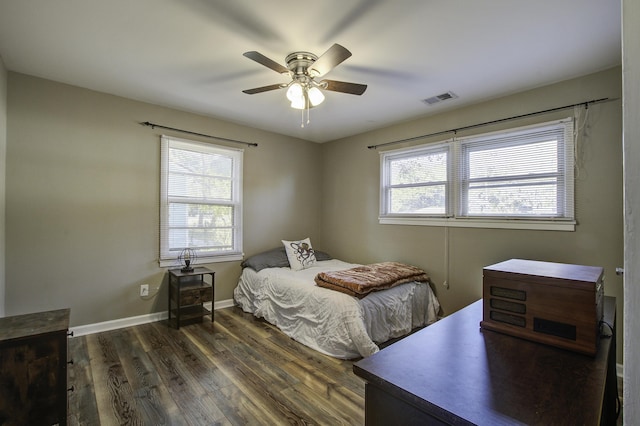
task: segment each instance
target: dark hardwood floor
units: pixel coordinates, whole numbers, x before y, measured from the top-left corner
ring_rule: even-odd
[[[294,341],[269,324],[234,307],[215,311],[215,322],[211,323],[206,316],[203,323],[183,327],[179,330],[169,328],[164,321],[69,339],[70,358],[74,361],[68,368],[68,382],[75,390],[69,394],[69,425],[272,425],[283,424],[364,425],[364,382],[352,373],[352,361],[338,360],[321,354]],[[616,423],[622,426],[622,414]]]
[[[69,386],[75,387],[69,396],[69,425],[195,425],[300,424],[355,425],[364,423],[364,382],[352,373],[352,361],[338,360],[321,354],[294,341],[269,324],[235,308],[216,310],[213,324],[206,317],[203,323],[182,327],[178,330],[169,328],[164,321],[69,339],[69,351],[74,364],[69,365]]]

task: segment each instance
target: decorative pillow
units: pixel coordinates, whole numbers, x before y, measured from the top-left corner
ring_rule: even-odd
[[[291,241],[281,240],[285,248],[290,267],[292,270],[296,271],[308,268],[316,263],[316,257],[309,238],[297,241]]]
[[[285,248],[281,246],[255,255],[254,255],[246,259],[241,263],[241,267],[244,268],[248,267],[254,269],[256,272],[266,268],[281,267],[290,267]]]
[[[316,261],[322,261],[331,260],[333,259],[331,255],[325,252],[318,250],[314,249],[314,253],[316,258]]]
[[[281,245],[281,246],[267,251],[256,254],[247,258],[241,263],[241,267],[244,268],[248,267],[255,270],[257,272],[265,268],[286,267],[290,267],[285,247]],[[322,251],[314,249],[314,254],[316,258],[316,261],[324,261],[333,259],[331,255]]]

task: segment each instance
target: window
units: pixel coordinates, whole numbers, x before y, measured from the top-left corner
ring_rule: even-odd
[[[164,136],[161,139],[161,193],[160,266],[175,266],[177,257],[184,248],[190,248],[196,252],[198,263],[235,260],[242,259],[242,167],[243,151],[235,149]]]
[[[573,119],[567,119],[548,123],[450,140],[440,143],[381,153],[381,188],[380,223],[409,224],[573,230],[575,225],[573,201],[573,170],[574,162]]]
[[[450,148],[447,144],[415,150],[403,151],[383,156],[383,199],[385,203],[382,209],[383,214],[402,216],[406,215],[417,216],[447,216],[449,212],[448,201],[450,175],[449,154]]]

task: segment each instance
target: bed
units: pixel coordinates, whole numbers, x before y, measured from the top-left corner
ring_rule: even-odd
[[[234,292],[235,303],[245,311],[274,325],[291,338],[324,354],[341,359],[350,359],[369,356],[379,351],[378,344],[407,334],[416,328],[436,322],[440,305],[428,282],[406,282],[385,290],[369,292],[365,297],[357,297],[317,285],[316,280],[320,273],[349,270],[361,266],[335,259],[325,253],[315,251],[315,260],[302,269],[290,266],[284,248],[277,248],[245,260],[242,265],[243,270]]]

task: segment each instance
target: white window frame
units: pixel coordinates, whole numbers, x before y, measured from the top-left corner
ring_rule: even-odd
[[[439,142],[408,148],[380,152],[380,168],[381,172],[379,224],[387,224],[462,227],[575,231],[574,184],[574,138],[573,129],[574,123],[572,117],[554,121],[461,138],[454,138]],[[564,198],[558,198],[560,214],[547,216],[531,215],[510,216],[496,215],[470,216],[466,212],[466,196],[465,165],[468,160],[466,156],[469,151],[468,147],[478,146],[482,144],[497,144],[506,137],[524,138],[531,137],[549,129],[558,133],[559,160],[558,167],[561,175],[558,180],[559,190],[564,194]],[[389,212],[390,192],[392,188],[389,179],[391,163],[395,160],[409,156],[419,156],[447,146],[449,168],[447,172],[449,179],[446,196],[446,214],[407,213],[401,214]]]
[[[381,155],[381,199],[380,213],[381,217],[388,216],[392,216],[398,218],[427,217],[449,217],[452,204],[449,195],[451,191],[452,175],[452,165],[451,161],[453,154],[451,145],[448,142],[425,145],[409,149],[403,149],[387,152]],[[437,213],[421,212],[420,214],[412,213],[398,213],[390,214],[386,213],[391,209],[392,199],[391,192],[406,189],[416,189],[432,187],[434,186],[444,186],[445,197],[448,199],[445,202],[445,212],[441,213]],[[401,184],[392,184],[391,165],[394,161],[400,161],[413,158],[428,157],[434,155],[446,155],[446,159],[447,171],[444,180],[433,181],[427,180],[416,182]]]
[[[243,150],[239,149],[172,137],[163,135],[161,139],[160,217],[160,248],[159,263],[161,267],[179,266],[178,257],[183,249],[188,247],[170,247],[169,237],[170,221],[170,204],[175,203],[182,203],[231,206],[233,210],[232,243],[233,247],[229,250],[222,250],[217,253],[208,252],[204,253],[193,247],[197,256],[195,264],[200,264],[242,260],[242,204]],[[206,154],[221,155],[232,159],[232,187],[230,200],[191,198],[185,196],[175,197],[170,197],[168,193],[170,175],[169,170],[169,149],[177,149],[193,151]]]

